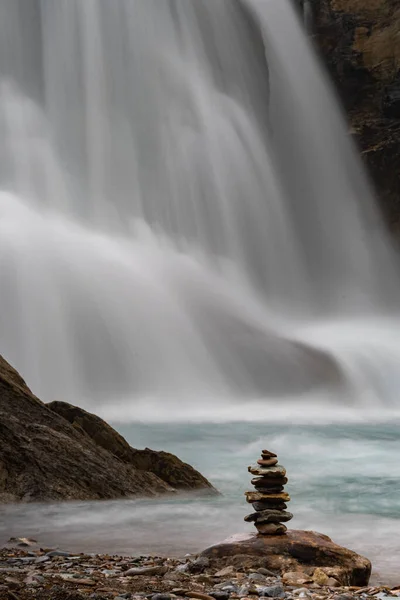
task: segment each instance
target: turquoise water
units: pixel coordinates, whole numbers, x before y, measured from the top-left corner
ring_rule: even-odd
[[[261,448],[268,447],[277,453],[280,461],[287,469],[289,481],[287,488],[292,497],[291,509],[303,518],[314,511],[335,515],[362,514],[400,519],[400,430],[398,424],[326,425],[292,425],[244,423],[216,424],[202,424],[117,425],[119,430],[133,447],[147,446],[172,452],[195,467],[208,477],[229,501],[246,506],[242,494],[251,479],[246,467],[258,458]]]
[[[33,535],[43,543],[56,545],[76,551],[80,550],[131,553],[154,553],[178,555],[197,551],[234,533],[252,531],[253,527],[242,520],[249,509],[243,495],[251,480],[246,466],[256,460],[262,447],[266,447],[278,453],[280,461],[287,469],[289,480],[287,488],[292,498],[289,509],[294,515],[290,527],[311,529],[328,534],[338,543],[345,545],[369,557],[374,565],[374,580],[399,584],[400,544],[400,436],[398,423],[315,425],[237,423],[115,424],[132,446],[168,450],[200,470],[223,494],[217,498],[181,497],[150,501],[89,502],[3,507],[0,523],[0,542],[12,535]]]

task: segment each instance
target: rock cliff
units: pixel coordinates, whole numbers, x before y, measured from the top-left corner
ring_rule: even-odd
[[[80,425],[75,418],[74,424],[44,404],[34,396],[21,377],[4,359],[0,356],[0,502],[105,499],[145,496],[149,497],[164,493],[172,493],[177,489],[201,489],[213,493],[217,493],[208,481],[193,469],[172,455],[150,451],[136,451],[130,448],[126,441],[102,420],[67,404],[68,410],[80,415]],[[141,462],[141,452],[148,462]],[[134,460],[136,453],[139,458]],[[64,403],[54,403],[59,406]]]
[[[178,490],[187,490],[202,489],[206,492],[215,492],[210,483],[195,469],[172,454],[161,451],[154,451],[148,448],[143,450],[133,449],[124,438],[102,419],[80,408],[64,402],[55,401],[46,405],[52,410],[67,420],[79,431],[88,436],[98,445],[125,463],[132,465],[139,470],[153,473],[167,484]]]
[[[400,5],[398,0],[313,0],[315,40],[331,73],[348,114],[353,133],[375,185],[384,215],[391,228],[398,233],[400,228]]]

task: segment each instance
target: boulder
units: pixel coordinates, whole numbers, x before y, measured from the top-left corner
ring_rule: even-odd
[[[148,448],[141,450],[132,448],[123,437],[101,418],[80,408],[61,401],[54,401],[46,405],[52,410],[70,422],[77,430],[91,438],[96,444],[124,462],[132,465],[139,470],[153,473],[169,485],[178,490],[201,490],[207,493],[216,494],[218,493],[205,477],[192,467],[181,460],[173,454],[162,451],[155,451]]]
[[[313,11],[314,38],[333,79],[348,115],[350,127],[376,188],[383,213],[391,229],[397,233],[400,228],[400,5],[398,0],[312,0]]]
[[[317,577],[321,581],[325,574],[327,579],[335,580],[344,586],[367,586],[371,572],[371,564],[369,560],[350,550],[336,544],[326,535],[310,531],[288,530],[285,535],[267,536],[254,534],[234,536],[217,545],[211,547],[203,551],[200,555],[209,558],[213,567],[221,568],[227,565],[241,566],[248,568],[257,568],[262,567],[281,574],[292,581],[297,580],[296,585],[302,585],[307,581],[313,582]]]
[[[150,497],[173,492],[177,489],[152,472],[141,469],[122,459],[94,441],[83,429],[73,425],[66,419],[52,410],[35,397],[19,374],[0,356],[0,502],[108,499],[134,497]],[[121,437],[114,431],[116,440]],[[190,475],[194,477],[192,470],[189,466]],[[208,483],[209,489],[216,491]]]

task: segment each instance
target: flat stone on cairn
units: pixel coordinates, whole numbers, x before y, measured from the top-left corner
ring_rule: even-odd
[[[247,515],[244,519],[247,522],[253,522],[257,530],[259,535],[281,535],[286,533],[287,528],[283,523],[287,522],[294,517],[290,512],[284,511],[287,507],[286,503],[290,501],[290,496],[284,491],[284,486],[287,482],[286,471],[284,467],[278,464],[278,459],[276,454],[267,450],[262,450],[261,455],[261,459],[257,459],[257,464],[248,467],[248,471],[252,474],[258,476],[250,480],[256,491],[249,491],[245,492],[247,502],[252,504],[256,512]]]

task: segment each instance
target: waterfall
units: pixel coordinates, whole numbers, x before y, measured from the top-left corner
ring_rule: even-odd
[[[392,406],[398,404],[398,284],[394,258],[376,210],[373,195],[331,89],[289,0],[29,0],[0,0],[0,352],[20,370],[31,387],[43,400],[62,399],[102,411],[141,416],[206,414],[221,407],[229,411],[258,400],[266,408],[278,397],[299,402],[314,399],[359,406]]]

